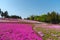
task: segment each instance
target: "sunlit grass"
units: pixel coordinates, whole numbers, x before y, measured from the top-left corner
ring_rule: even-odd
[[[41,32],[45,35],[41,37],[44,39],[42,40],[60,40],[60,31],[59,31],[52,29],[46,29],[41,27],[37,27],[33,29],[37,32]]]

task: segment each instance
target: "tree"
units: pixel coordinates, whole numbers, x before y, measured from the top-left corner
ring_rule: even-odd
[[[15,15],[11,15],[13,16],[10,16],[10,18],[18,19],[22,19],[20,15],[20,17]]]
[[[52,13],[48,12],[49,13],[45,14],[39,16],[35,15],[37,16],[30,16],[29,19],[32,20],[36,20],[37,21],[50,23],[57,24],[60,22],[60,15],[54,11],[50,12]]]
[[[34,20],[34,16],[32,16],[34,15],[30,16],[30,20]]]
[[[51,22],[51,15],[48,11],[47,15],[46,22]]]
[[[40,21],[45,22],[46,22],[47,15],[45,14],[40,16]]]
[[[37,16],[34,16],[34,20],[37,21],[39,20],[39,16],[35,15]]]
[[[1,15],[2,17],[7,18],[9,16],[7,11],[3,12],[5,13],[2,12]]]
[[[2,12],[0,8],[0,16],[3,12],[3,10]]]
[[[24,19],[26,20],[30,20],[30,18],[28,17],[26,18]]]
[[[59,20],[59,14],[57,12],[57,20],[56,18],[57,21],[55,22],[59,23],[60,21],[59,22],[60,18]]]
[[[56,12],[52,11],[54,12],[51,12],[51,22],[55,24],[56,24],[57,19],[56,21],[57,17],[57,16]]]
[[[7,11],[5,11],[4,14],[5,18],[9,18],[7,17],[9,16]]]
[[[4,13],[2,11],[1,13],[1,17],[4,17]]]
[[[1,13],[1,8],[0,10],[0,15]]]

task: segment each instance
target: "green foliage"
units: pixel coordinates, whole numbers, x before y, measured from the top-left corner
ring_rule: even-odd
[[[1,16],[7,18],[9,16],[7,11],[6,11],[3,13],[2,11]]]
[[[55,24],[60,23],[60,15],[54,11],[50,13],[49,12],[46,14],[44,14],[40,16],[30,16],[29,18],[30,20],[34,20],[44,22],[51,23]]]
[[[60,40],[59,36],[60,38],[60,31],[58,31],[54,29],[46,29],[42,27],[35,27],[34,31],[35,30],[39,35],[42,35],[37,32],[43,32],[41,33],[45,35],[41,37],[44,39],[42,40],[48,40],[46,39],[55,40]],[[55,37],[55,35],[56,35],[56,36]]]
[[[19,19],[23,19],[21,17],[14,15],[10,16],[10,18],[12,18],[17,19],[15,18]]]
[[[45,22],[47,17],[47,15],[45,14],[40,16],[40,21]]]
[[[39,21],[39,16],[34,16],[34,20]]]
[[[21,19],[22,19],[21,16],[13,15],[10,16],[8,15],[8,11],[3,12],[3,10],[2,12],[0,8],[0,13],[1,17],[7,18],[11,18],[18,19],[16,18]]]
[[[29,20],[33,20],[43,22],[51,23],[56,24],[60,23],[60,14],[59,14],[54,11],[50,13],[48,12],[47,14],[39,15],[41,16],[35,15],[33,15],[29,17],[25,18],[25,19]],[[21,16],[13,15],[9,16],[8,13],[8,11],[3,12],[3,10],[2,12],[0,8],[0,13],[1,17],[8,18],[13,18],[18,19],[16,18],[21,19],[23,18]]]
[[[30,16],[30,20],[34,20],[34,16],[32,16],[34,15]]]

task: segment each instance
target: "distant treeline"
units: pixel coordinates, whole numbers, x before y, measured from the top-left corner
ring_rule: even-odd
[[[9,16],[11,15],[8,15],[8,11],[3,12],[3,10],[2,12],[0,8],[0,14],[2,18],[11,18],[18,19],[22,19],[21,16],[13,15]]]
[[[41,22],[45,22],[49,23],[58,24],[60,23],[60,14],[55,12],[54,10],[53,12],[49,12],[45,14],[41,15],[40,16],[36,15],[33,16],[33,15],[29,17],[23,19],[28,20],[33,20]],[[6,18],[11,18],[18,19],[22,19],[22,17],[21,16],[13,15],[9,16],[7,11],[3,12],[3,10],[2,12],[0,8],[0,11],[1,17]]]
[[[36,20],[37,21],[50,23],[56,24],[60,23],[60,14],[55,12],[56,11],[50,12],[52,13],[48,12],[47,14],[45,14],[38,16],[37,15],[35,16],[31,15],[33,16],[31,16],[24,19],[31,20]]]

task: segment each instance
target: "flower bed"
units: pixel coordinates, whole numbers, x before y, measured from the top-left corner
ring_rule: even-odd
[[[32,28],[33,27],[29,24],[24,24],[14,23],[10,22],[12,23],[7,23],[3,22],[5,23],[0,23],[0,40],[42,40],[42,38],[36,34]]]

